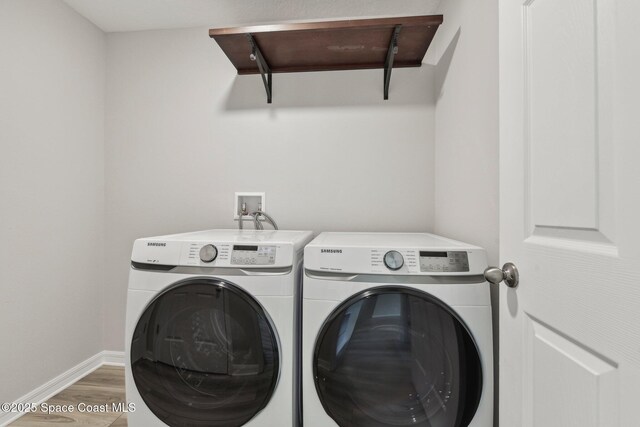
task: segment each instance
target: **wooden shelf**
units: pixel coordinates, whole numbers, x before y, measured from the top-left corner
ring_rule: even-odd
[[[419,16],[348,20],[212,29],[208,33],[219,45],[240,74],[261,74],[270,99],[271,73],[343,70],[385,68],[385,100],[388,93],[388,81],[393,67],[419,67],[436,32],[443,19],[442,15]]]

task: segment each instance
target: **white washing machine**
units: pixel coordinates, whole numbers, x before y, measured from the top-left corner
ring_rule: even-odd
[[[139,239],[134,242],[128,292],[126,328],[126,392],[128,402],[135,404],[135,411],[128,414],[129,425],[133,427],[169,426],[248,427],[292,426],[298,415],[294,397],[298,392],[295,388],[294,337],[296,321],[296,297],[300,291],[303,249],[313,233],[301,231],[211,230],[207,231]]]
[[[485,250],[481,248],[429,234],[389,233],[322,233],[305,247],[305,273],[303,289],[303,334],[302,363],[303,417],[305,427],[365,427],[410,426],[433,427],[493,427],[493,370],[492,325],[489,286],[482,274],[487,265]]]

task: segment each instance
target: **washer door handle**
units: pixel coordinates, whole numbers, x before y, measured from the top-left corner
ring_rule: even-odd
[[[516,288],[519,283],[519,273],[517,268],[512,262],[508,262],[503,265],[502,270],[498,267],[488,267],[484,272],[484,276],[487,281],[497,286],[500,282],[504,281],[506,285],[510,288]]]

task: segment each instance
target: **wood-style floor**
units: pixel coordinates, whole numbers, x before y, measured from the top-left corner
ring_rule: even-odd
[[[31,427],[63,425],[68,426],[127,427],[127,414],[120,412],[112,412],[112,403],[125,403],[124,368],[115,366],[104,365],[51,398],[46,403],[50,405],[71,405],[76,409],[81,402],[85,405],[107,405],[110,411],[94,413],[79,412],[75,409],[73,413],[61,412],[47,414],[40,411],[25,414],[9,425],[13,427]]]

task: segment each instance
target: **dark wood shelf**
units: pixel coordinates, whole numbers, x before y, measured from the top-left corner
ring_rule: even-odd
[[[393,67],[419,67],[439,26],[443,21],[442,15],[417,16],[348,20],[211,29],[208,33],[219,45],[240,74],[262,74],[269,99],[271,73],[344,70],[384,68],[385,72],[385,100],[388,90],[388,81]]]

